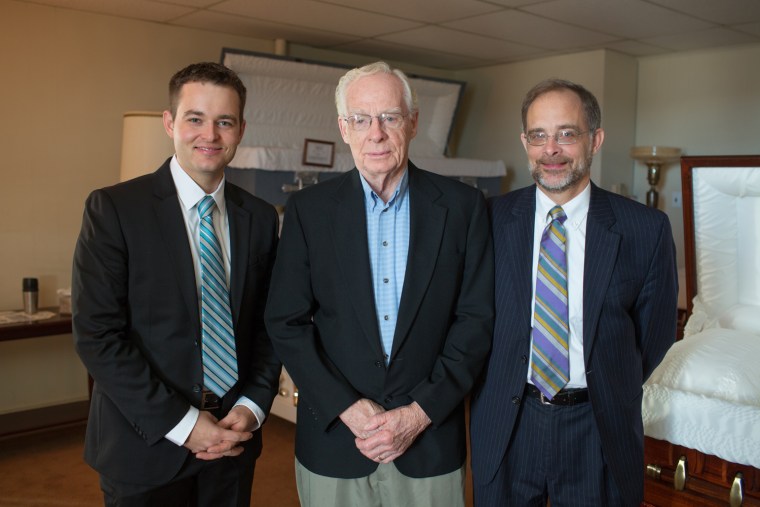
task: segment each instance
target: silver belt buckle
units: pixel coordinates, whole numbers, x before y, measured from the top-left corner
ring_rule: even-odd
[[[540,400],[541,404],[546,405],[552,405],[551,400],[546,397],[543,392],[539,391],[540,396]]]

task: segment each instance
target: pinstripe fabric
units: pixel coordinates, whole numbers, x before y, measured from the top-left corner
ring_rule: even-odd
[[[606,483],[613,483],[622,497],[621,505],[637,506],[643,496],[643,427],[641,419],[641,386],[674,341],[677,293],[677,268],[671,230],[666,216],[661,212],[599,188],[592,183],[586,226],[583,286],[583,349],[591,411],[587,418],[599,436],[603,461],[584,462],[586,474],[597,476],[602,465]],[[523,505],[518,502],[498,501],[506,495],[511,495],[512,469],[504,470],[508,458],[520,456],[529,473],[535,464],[536,443],[544,438],[539,429],[526,435],[523,420],[527,407],[538,400],[525,398],[523,393],[528,375],[531,325],[531,274],[532,251],[524,246],[532,242],[536,204],[534,185],[491,201],[496,273],[495,284],[496,317],[492,350],[482,385],[473,393],[471,409],[471,438],[473,481],[476,493],[476,507]],[[579,428],[567,428],[567,438],[558,445],[571,445],[576,434],[585,438],[583,421],[578,421]],[[581,455],[569,450],[555,456],[580,469]],[[585,445],[583,438],[575,441],[579,449]],[[557,409],[571,409],[575,407],[553,407]]]
[[[531,382],[550,399],[566,385],[569,379],[569,351],[568,290],[566,248],[566,232],[563,224],[567,217],[561,206],[554,206],[549,213],[552,219],[543,232],[540,248],[535,295],[534,326],[532,330],[532,343]]]
[[[619,507],[625,505],[604,461],[599,433],[594,423],[591,403],[586,403],[574,406],[560,406],[542,405],[538,399],[530,398],[523,403],[513,437],[513,441],[493,482],[485,485],[474,484],[475,507],[501,507],[505,506],[534,507],[545,507],[549,498],[553,507]]]
[[[201,313],[202,335],[202,353],[204,376],[204,386],[221,397],[235,384],[238,378],[237,364],[233,326],[229,300],[229,294],[220,245],[214,230],[212,214],[216,205],[212,196],[207,195],[197,204],[200,218],[200,238],[199,249],[201,264]]]

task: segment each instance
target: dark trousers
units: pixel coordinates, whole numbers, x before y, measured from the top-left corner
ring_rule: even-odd
[[[100,476],[100,482],[104,495],[104,506],[109,507],[250,507],[255,460],[250,450],[246,450],[240,456],[223,458],[213,461],[201,461],[190,454],[176,477],[168,483],[157,487],[124,483]]]
[[[539,399],[525,396],[514,432],[504,458],[494,480],[488,485],[474,485],[475,507],[546,507],[548,499],[553,507],[612,507],[625,505],[603,459],[600,440],[590,402],[569,406],[543,405]]]

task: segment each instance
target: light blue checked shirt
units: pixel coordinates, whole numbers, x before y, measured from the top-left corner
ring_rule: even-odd
[[[408,257],[410,229],[408,171],[405,170],[397,189],[387,204],[374,192],[361,174],[361,181],[364,191],[367,228],[367,234],[376,310],[379,327],[386,363],[390,363],[390,358]]]

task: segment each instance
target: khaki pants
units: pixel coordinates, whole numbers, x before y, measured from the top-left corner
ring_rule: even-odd
[[[379,465],[376,471],[369,476],[356,479],[339,479],[314,474],[301,465],[296,458],[295,463],[297,485],[301,507],[464,507],[465,466],[449,474],[421,479],[406,477],[399,472],[393,463]]]

